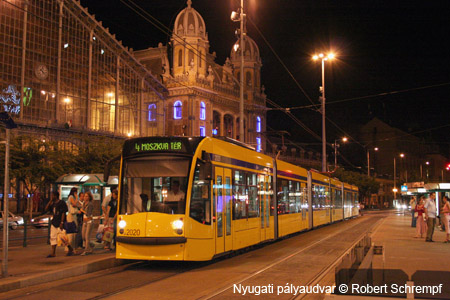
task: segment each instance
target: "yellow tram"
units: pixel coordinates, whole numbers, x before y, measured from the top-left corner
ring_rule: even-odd
[[[198,261],[209,260],[236,250],[280,238],[284,236],[358,215],[357,200],[357,188],[326,176],[264,155],[241,143],[227,138],[195,137],[149,137],[126,140],[123,148],[119,186],[119,204],[116,257],[121,259],[158,260],[181,260]]]

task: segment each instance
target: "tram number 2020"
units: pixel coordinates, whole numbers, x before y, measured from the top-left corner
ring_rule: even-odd
[[[125,231],[125,235],[130,236],[140,236],[140,229],[126,229]]]

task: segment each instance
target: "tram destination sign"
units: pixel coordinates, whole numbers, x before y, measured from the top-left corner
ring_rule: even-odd
[[[123,152],[124,156],[139,154],[162,153],[192,153],[190,142],[186,139],[180,138],[137,138],[125,142]]]

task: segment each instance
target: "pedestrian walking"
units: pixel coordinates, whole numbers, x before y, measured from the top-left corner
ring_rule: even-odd
[[[432,238],[433,238],[434,228],[436,224],[436,218],[437,212],[435,198],[436,196],[434,192],[430,193],[429,197],[426,201],[424,206],[427,225],[427,231],[426,242],[434,242]]]
[[[114,190],[112,193],[112,196],[110,201],[108,205],[106,217],[106,222],[105,222],[107,227],[113,227],[113,231],[114,237],[113,236],[114,244],[111,240],[111,242],[105,242],[105,249],[110,249],[111,251],[111,245],[113,244],[115,245],[116,224],[117,214],[118,191]]]
[[[445,226],[446,232],[446,241],[445,239],[444,243],[450,243],[450,205],[449,198],[446,196],[444,196],[443,199],[444,205],[442,209],[443,219],[441,216],[441,220]]]
[[[46,212],[49,211],[51,212],[53,216],[51,221],[50,238],[50,243],[52,248],[52,252],[46,257],[50,258],[56,256],[57,236],[59,232],[61,232],[64,228],[64,223],[66,215],[68,210],[67,206],[65,202],[59,199],[59,192],[55,191],[51,193],[51,198],[45,209]],[[68,247],[68,251],[67,256],[73,255],[74,253],[72,246],[69,243]]]
[[[416,227],[416,223],[415,208],[417,203],[416,202],[416,198],[413,196],[412,196],[409,204],[410,204],[411,213],[412,217],[411,227]]]
[[[426,222],[424,220],[425,212],[424,205],[425,197],[422,195],[420,198],[418,203],[415,208],[415,214],[417,214],[416,223],[416,238],[421,238],[426,234],[427,228]]]
[[[85,249],[85,251],[81,254],[84,255],[91,254],[93,250],[91,246],[90,239],[91,234],[93,227],[93,197],[92,193],[89,191],[84,193],[84,199],[83,206],[80,211],[84,214],[83,218],[82,233],[83,242]]]

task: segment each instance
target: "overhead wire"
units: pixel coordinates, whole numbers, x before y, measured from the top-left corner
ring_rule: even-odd
[[[358,97],[350,98],[327,102],[327,105],[335,104],[352,101],[372,98],[396,94],[413,91],[431,88],[439,87],[443,86],[450,85],[450,82],[446,82],[448,83],[443,83],[439,84],[420,87],[400,90],[396,91],[387,92],[371,95]],[[286,108],[280,108],[280,110],[293,110],[302,109],[315,108],[321,104],[312,104],[314,105],[297,106]],[[267,109],[270,110],[276,110],[274,109]]]

